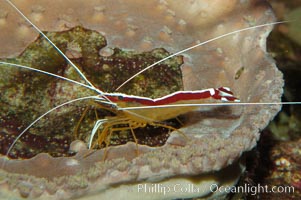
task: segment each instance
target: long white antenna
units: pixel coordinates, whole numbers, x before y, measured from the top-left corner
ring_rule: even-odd
[[[105,93],[93,86],[87,85],[71,79],[55,74],[45,71],[30,67],[18,64],[5,62],[4,61],[0,61],[0,64],[12,66],[26,69],[34,71],[45,74],[70,82],[74,83],[87,88],[92,90],[96,92],[105,99],[109,102],[113,103],[112,102],[112,101],[105,96]]]
[[[43,33],[40,29],[25,16],[10,0],[6,0],[25,20],[32,26],[33,26],[35,30],[39,32],[56,50],[67,60],[67,62],[71,64],[71,65],[84,80],[92,87],[94,87],[93,85],[79,69],[62,51]]]
[[[81,86],[85,87],[94,91],[95,91],[101,95],[103,94],[103,92],[96,88],[92,86],[84,84],[79,82],[62,76],[45,71],[30,67],[23,65],[12,63],[1,61],[0,60],[0,64],[12,66],[20,68],[22,68],[34,71],[48,75],[64,80],[68,81],[69,82],[74,83]]]
[[[239,33],[245,31],[246,31],[257,28],[273,25],[284,23],[286,23],[289,21],[283,21],[279,22],[275,22],[258,25],[230,32],[213,38],[197,44],[184,49],[168,56],[154,63],[147,67],[135,74],[124,82],[119,86],[115,89],[115,91],[119,90],[119,89],[130,81],[137,76],[147,70],[173,57],[188,51],[195,48],[203,45],[217,40],[233,34]]]
[[[235,102],[231,103],[232,102],[229,102],[225,103],[210,103],[192,104],[176,104],[164,105],[146,106],[127,107],[123,108],[118,108],[118,110],[134,110],[145,109],[162,108],[181,107],[190,107],[209,106],[238,106],[247,105],[245,106],[254,105],[296,105],[301,105],[301,102],[238,102],[240,103]]]

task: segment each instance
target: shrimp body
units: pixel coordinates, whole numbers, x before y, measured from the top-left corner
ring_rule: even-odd
[[[240,102],[227,87],[221,87],[219,88],[212,88],[203,90],[189,91],[180,91],[155,99],[118,93],[105,93],[104,95],[107,99],[116,104],[115,115],[117,116],[111,116],[104,119],[97,120],[91,134],[89,145],[88,145],[90,149],[92,146],[93,137],[100,128],[101,130],[98,134],[98,145],[101,145],[105,142],[107,147],[109,144],[109,140],[113,132],[119,131],[130,130],[137,145],[137,142],[133,129],[146,127],[146,125],[159,126],[169,129],[179,131],[174,127],[167,125],[161,122],[180,116],[181,115],[196,110],[198,107],[191,104],[200,104],[209,99],[227,101]],[[137,109],[130,110],[122,110],[122,108],[133,108],[137,106]],[[174,107],[170,107],[169,105],[178,105]],[[178,106],[182,104],[183,105],[185,104],[189,106]],[[142,108],[147,105],[147,109]]]
[[[147,109],[139,109],[131,110],[131,112],[126,112],[125,116],[139,122],[143,122],[146,118],[153,121],[162,121],[167,120],[197,109],[199,107],[193,106],[187,106],[183,107],[179,106],[175,107],[164,107],[164,105],[170,105],[193,104],[199,104],[203,103],[207,100],[216,100],[227,101],[240,102],[236,97],[235,98],[229,88],[225,87],[221,87],[219,88],[212,88],[203,90],[187,91],[180,91],[164,96],[160,98],[154,99],[143,97],[114,93],[105,95],[109,100],[117,104],[121,108],[130,107],[151,106]],[[141,118],[142,115],[145,118]]]

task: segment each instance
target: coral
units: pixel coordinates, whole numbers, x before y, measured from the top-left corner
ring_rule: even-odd
[[[246,168],[246,177],[241,179],[254,186],[258,184],[266,186],[268,188],[272,188],[276,186],[282,192],[257,193],[256,195],[246,194],[246,199],[300,199],[301,195],[300,184],[300,148],[301,124],[300,105],[295,104],[284,105],[281,110],[269,126],[263,131],[257,146],[252,152],[248,153]],[[293,35],[291,31],[300,29],[300,24],[296,23],[292,21],[276,27],[268,39],[267,46],[269,51],[277,63],[277,66],[283,74],[285,81],[284,93],[282,98],[284,102],[286,101],[297,102],[301,100],[300,91],[300,79],[301,75],[300,64],[301,59],[300,55],[301,49],[297,39],[300,36],[296,34]],[[301,7],[301,1],[270,0],[276,16],[279,21],[286,19],[295,20]]]
[[[254,151],[249,155],[251,163],[248,169],[248,182],[254,185],[259,184],[265,186],[270,189],[274,187],[280,191],[270,192],[265,192],[259,193],[255,196],[246,194],[248,198],[252,200],[260,198],[261,199],[299,199],[301,195],[301,190],[300,186],[301,180],[300,162],[299,161],[301,157],[300,144],[300,139],[293,141],[278,141],[273,138],[271,132],[267,130],[262,132],[262,136],[256,149],[256,151]]]
[[[31,159],[19,160],[10,160],[3,156],[0,160],[1,194],[5,197],[50,199],[91,198],[112,198],[121,199],[121,195],[125,195],[130,199],[138,199],[137,190],[138,184],[162,183],[166,184],[185,183],[195,183],[203,192],[169,194],[166,199],[192,197],[208,195],[220,195],[216,193],[211,194],[208,185],[215,183],[222,185],[234,185],[243,169],[239,167],[238,161],[242,153],[251,149],[259,138],[259,131],[264,128],[279,110],[281,106],[271,105],[252,106],[222,107],[202,107],[197,111],[184,116],[185,127],[181,129],[188,139],[177,133],[171,133],[165,144],[159,147],[138,146],[139,156],[136,152],[136,145],[132,142],[108,148],[106,160],[102,161],[104,150],[98,150],[92,153],[87,150],[79,150],[73,157],[52,157],[45,153],[41,153]],[[273,21],[273,14],[266,2],[262,0],[239,1],[235,0],[195,1],[176,1],[172,0],[160,1],[143,1],[127,0],[112,4],[108,1],[83,1],[66,0],[62,3],[55,3],[44,0],[33,0],[29,1],[15,1],[18,7],[39,27],[44,31],[62,31],[78,25],[101,33],[106,37],[107,45],[101,55],[112,55],[112,49],[130,49],[136,52],[144,52],[163,48],[168,52],[173,53],[200,42],[239,29]],[[181,67],[185,91],[224,86],[229,86],[242,102],[279,102],[282,92],[283,80],[273,61],[266,53],[266,38],[272,27],[268,26],[232,35],[184,53],[184,63]],[[0,46],[5,47],[1,49],[0,57],[13,57],[25,49],[28,44],[35,40],[36,34],[26,22],[15,13],[3,0],[0,8],[9,12],[0,16],[1,34]],[[77,45],[69,44],[67,54],[76,58],[84,56]],[[142,193],[146,198],[163,199],[163,194]],[[240,172],[232,174],[225,170],[227,166],[236,168],[230,172]],[[228,179],[223,179],[227,173],[233,175]],[[13,192],[16,188],[20,195]]]

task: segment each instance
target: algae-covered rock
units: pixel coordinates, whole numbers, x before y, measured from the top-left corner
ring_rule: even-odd
[[[1,126],[3,135],[1,153],[5,154],[14,139],[19,134],[40,115],[52,108],[72,99],[97,94],[96,92],[59,78],[29,70],[2,64],[0,70],[2,94],[0,98],[1,110]],[[165,49],[155,49],[151,51],[142,53],[116,48],[112,49],[111,55],[102,55],[101,51],[106,45],[106,40],[100,33],[79,27],[75,27],[67,31],[45,33],[49,38],[61,51],[65,53],[93,84],[96,87],[105,92],[111,92],[130,77],[151,64],[169,55]],[[95,103],[87,101],[83,101],[68,105],[54,111],[40,120],[22,136],[10,154],[14,158],[19,157],[28,158],[42,152],[46,152],[54,156],[72,155],[72,151],[68,153],[70,141],[77,139],[88,140],[91,131],[97,118],[115,115],[107,109],[103,109]],[[180,67],[183,58],[179,56],[168,60],[140,75],[118,91],[129,94],[155,98],[183,89],[182,78]],[[74,80],[85,83],[76,71],[52,46],[49,42],[40,36],[36,41],[29,45],[20,56],[15,58],[3,59],[4,62],[19,64],[56,74]],[[166,134],[160,135],[163,130],[150,127],[148,132],[159,131],[159,135],[155,136],[154,140],[141,138],[141,143],[153,145],[158,145],[160,140],[162,145],[167,138]],[[127,131],[122,134],[113,134],[111,144],[122,144],[133,140],[132,134]],[[86,113],[83,119],[79,124],[81,113]],[[86,108],[90,108],[88,113],[82,111]],[[141,135],[137,130],[137,136],[139,140]]]

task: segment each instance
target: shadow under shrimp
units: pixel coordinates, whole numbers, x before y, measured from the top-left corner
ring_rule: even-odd
[[[228,120],[226,119],[232,120],[236,120],[240,118],[241,116],[241,111],[239,110],[232,110],[234,109],[230,107],[232,106],[218,106],[220,107],[211,108],[207,110],[200,110],[192,111],[188,113],[181,116],[182,121],[186,126],[191,125],[199,123],[205,120],[211,119],[224,120]]]

